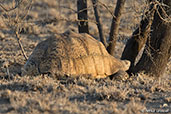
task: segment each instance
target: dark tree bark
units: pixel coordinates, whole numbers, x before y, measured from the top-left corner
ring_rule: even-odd
[[[171,18],[168,23],[167,20],[165,21],[159,16],[157,12],[156,12],[152,26],[152,30],[153,30],[151,37],[151,38],[147,43],[143,54],[140,60],[137,64],[133,70],[134,74],[135,73],[142,71],[145,71],[145,73],[158,77],[162,75],[163,74],[169,59],[171,55]],[[163,0],[164,4],[168,5],[165,7],[163,7],[167,14],[168,15],[170,16],[171,14],[171,0]],[[162,10],[161,7],[158,7],[159,11],[159,14],[164,18],[168,18]]]
[[[121,17],[122,12],[124,8],[124,5],[126,0],[117,0],[117,2],[114,14],[116,16],[114,17],[113,17],[110,31],[109,42],[109,46],[107,48],[108,52],[112,55],[114,56],[114,52],[118,35],[119,28]]]
[[[148,39],[142,56],[139,61],[134,67],[132,64],[132,66],[129,70],[130,73],[137,73],[143,71],[148,74],[158,77],[162,75],[169,59],[171,55],[171,20],[168,21],[168,22],[162,19],[161,17],[170,19],[169,18],[162,10],[160,6],[158,6],[156,12],[155,10],[154,18],[151,29],[152,30],[151,34],[151,38]],[[143,43],[143,40],[141,43],[141,40],[137,38],[133,39],[133,38],[129,40],[124,53],[123,52],[122,59],[134,60],[130,62],[132,62],[134,63],[136,57]],[[162,6],[168,15],[171,15],[171,8],[170,10],[171,5],[171,1],[169,0],[163,0],[164,4],[168,5],[166,7]],[[130,55],[126,56],[126,53],[130,53]],[[130,42],[133,45],[128,46]],[[160,14],[161,16],[157,15]],[[133,58],[130,57],[133,56]],[[135,50],[135,54],[134,52]],[[125,52],[125,56],[124,54]]]
[[[156,5],[152,4],[149,9],[150,10],[146,12],[144,17],[142,19],[140,23],[140,26],[134,31],[132,36],[128,41],[125,47],[121,57],[122,60],[126,60],[125,59],[130,61],[131,63],[131,65],[128,71],[128,73],[131,73],[133,68],[134,68],[135,61],[137,56],[141,50],[144,46],[147,40],[147,39],[149,36],[151,30],[151,26],[154,18],[152,17],[154,17],[154,13],[156,8]]]
[[[87,19],[88,21],[87,7],[87,0],[77,0],[77,4],[78,16],[78,20],[80,20],[78,24],[78,27],[79,33],[89,33],[88,27],[88,23]]]
[[[105,39],[103,32],[103,28],[101,18],[99,14],[98,4],[98,0],[92,0],[94,10],[94,14],[96,18],[97,25],[99,33],[100,41],[105,45],[103,46],[107,47],[106,37]]]

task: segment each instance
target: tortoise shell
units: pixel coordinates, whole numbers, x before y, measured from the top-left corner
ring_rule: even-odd
[[[128,69],[129,65],[130,65],[128,61],[124,60],[124,61],[119,60],[109,54],[103,44],[86,33],[80,34],[74,32],[68,31],[62,34],[57,34],[51,37],[46,40],[39,43],[34,50],[30,56],[28,60],[24,66],[24,75],[34,75],[45,74],[49,73],[58,75],[63,76],[61,75],[73,76],[88,75],[92,77],[93,78],[104,78],[110,75],[114,74],[120,70],[124,71]]]

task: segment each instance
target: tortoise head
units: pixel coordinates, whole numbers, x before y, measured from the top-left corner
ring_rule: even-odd
[[[122,65],[122,69],[123,71],[127,71],[129,69],[131,62],[128,60],[121,60]]]
[[[35,62],[30,60],[29,59],[21,70],[22,74],[21,73],[22,76],[29,75],[38,75],[39,73],[38,67],[37,67]]]

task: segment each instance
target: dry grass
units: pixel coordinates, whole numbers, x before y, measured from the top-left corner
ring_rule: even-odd
[[[151,78],[147,77],[143,75],[136,77],[132,81],[131,79],[126,82],[115,81],[108,79],[100,79],[96,80],[88,79],[83,77],[75,78],[68,78],[57,80],[53,77],[51,77],[44,75],[46,76],[39,76],[35,77],[25,76],[26,77],[15,76],[12,80],[2,79],[0,81],[1,85],[0,86],[0,101],[1,113],[5,112],[14,113],[46,113],[44,112],[53,113],[110,113],[135,114],[144,112],[151,109],[159,110],[163,109],[168,110],[170,106],[170,97],[171,93],[169,80],[165,81],[165,85]]]
[[[83,114],[96,113],[101,114],[105,113],[124,114],[138,114],[142,113],[155,112],[155,113],[163,111],[167,112],[171,112],[171,71],[170,73],[171,65],[171,60],[168,64],[165,74],[161,79],[157,79],[144,75],[143,73],[132,77],[125,82],[118,81],[107,79],[100,79],[96,80],[88,79],[83,77],[58,79],[46,75],[34,77],[30,76],[21,77],[21,68],[25,62],[24,58],[21,52],[14,34],[6,23],[9,20],[4,17],[2,12],[0,12],[0,84],[0,113],[7,113],[11,114],[20,113],[35,113],[33,114],[42,113],[76,113]],[[27,55],[30,55],[37,43],[48,38],[50,34],[63,32],[69,29],[77,31],[77,26],[75,21],[76,17],[75,9],[76,12],[76,0],[51,0],[49,3],[49,0],[35,0],[32,7],[26,18],[26,23],[23,23],[21,27],[21,41]],[[126,40],[131,34],[134,29],[138,25],[141,13],[138,12],[141,10],[138,4],[143,4],[141,0],[135,2],[132,0],[126,4],[126,9],[121,22],[119,37],[119,41],[117,42],[116,57],[120,57]],[[108,37],[109,30],[112,17],[103,6],[101,9],[105,33],[105,36]],[[90,22],[90,31],[93,36],[98,37],[97,29],[95,24]],[[104,3],[113,11],[113,3],[116,3],[116,0],[100,0]],[[92,6],[89,9],[90,20],[94,20]],[[55,22],[51,21],[54,17],[58,19]],[[6,7],[9,7],[8,2],[6,2]],[[62,20],[67,17],[68,20]],[[2,3],[6,1],[2,0]],[[90,2],[89,0],[89,5],[91,6]],[[47,21],[40,21],[45,20]]]

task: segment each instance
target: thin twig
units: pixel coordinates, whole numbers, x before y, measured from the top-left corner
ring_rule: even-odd
[[[116,17],[113,13],[108,7],[109,6],[107,6],[103,3],[99,1],[97,2],[101,4],[101,6],[102,6],[107,9],[107,11],[111,14],[113,18],[117,18]]]
[[[17,31],[15,33],[17,40],[18,43],[24,57],[27,62],[28,58],[26,54],[25,53],[24,49],[20,40],[20,37]]]
[[[158,12],[158,8],[157,11],[156,9],[157,13],[161,20],[162,20],[167,23],[171,23],[171,18],[169,18],[169,17],[164,19],[161,15],[159,11]]]
[[[14,5],[16,6],[10,9],[5,8],[0,2],[0,6],[5,12],[9,12],[13,10],[14,10],[19,7],[19,5],[24,1],[22,0],[16,5]]]
[[[171,17],[168,16],[165,10],[162,6],[163,6],[167,7],[165,6],[169,7],[169,6],[162,4],[158,1],[155,1],[155,2],[160,8],[162,12],[166,18],[163,18],[158,10],[159,9],[156,9],[157,13],[161,20],[162,20],[167,23],[171,23]]]

